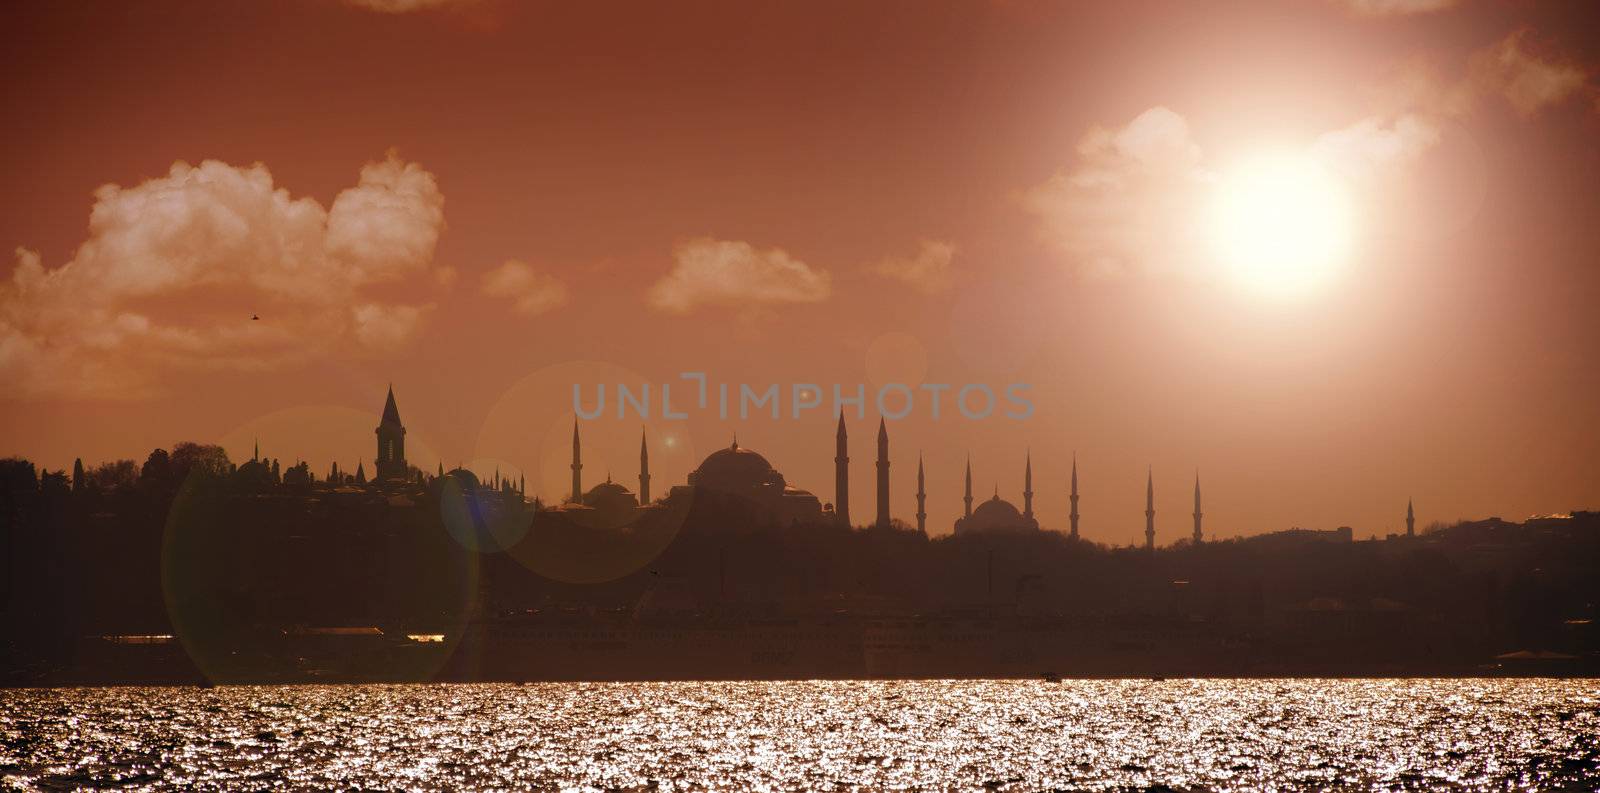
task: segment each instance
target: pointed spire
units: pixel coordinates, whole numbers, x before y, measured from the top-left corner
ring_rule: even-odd
[[[839,525],[848,528],[852,526],[849,510],[848,442],[842,407],[838,419],[836,435],[835,478],[835,519]]]
[[[1024,518],[1030,520],[1034,518],[1033,507],[1032,473],[1031,468],[1031,447],[1026,452],[1024,486],[1023,492],[1024,498],[1024,509],[1023,514]]]
[[[638,501],[642,505],[650,503],[650,480],[647,439],[647,433],[645,428],[641,426],[640,464]]]
[[[1154,518],[1155,512],[1153,504],[1153,466],[1147,473],[1147,507],[1146,511],[1147,523],[1145,532],[1146,540],[1146,550],[1153,551],[1155,530],[1154,525]]]
[[[888,456],[888,450],[889,442],[884,418],[880,417],[880,423],[877,439],[877,516],[876,525],[882,528],[888,528],[891,523],[889,502],[890,498],[889,473],[890,464]]]
[[[570,466],[572,474],[572,491],[570,501],[574,503],[581,503],[582,499],[581,474],[582,467],[581,458],[581,448],[578,421],[576,417],[574,419],[572,445],[572,462]]]
[[[1194,523],[1193,542],[1197,545],[1203,542],[1202,520],[1203,514],[1201,504],[1201,496],[1199,475],[1197,469],[1196,474],[1194,494],[1194,514],[1193,512]]]
[[[917,492],[916,497],[918,506],[916,515],[918,531],[926,534],[926,526],[925,497],[926,499],[924,473],[922,455],[919,450],[917,480]]]
[[[1070,522],[1070,538],[1078,539],[1079,534],[1078,530],[1079,518],[1078,504],[1079,499],[1077,469],[1075,451],[1072,456],[1071,487],[1069,496],[1070,506],[1069,518]]]
[[[973,494],[971,465],[969,452],[967,456],[965,476],[964,517],[970,517],[972,513]]]
[[[402,424],[397,407],[392,386],[392,383],[390,383],[380,424],[389,424],[398,425]]]
[[[257,437],[254,442],[254,447],[253,452],[252,461],[259,461],[259,440]]]

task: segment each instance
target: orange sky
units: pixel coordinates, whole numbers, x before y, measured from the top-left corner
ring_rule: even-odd
[[[554,495],[563,487],[572,382],[675,382],[684,370],[732,384],[1031,383],[1029,420],[912,417],[892,424],[895,516],[911,520],[916,451],[927,459],[931,531],[946,532],[959,511],[961,464],[970,450],[978,490],[1019,501],[1024,451],[1033,450],[1036,506],[1046,527],[1064,527],[1069,458],[1078,453],[1086,537],[1124,544],[1142,530],[1145,468],[1156,474],[1159,542],[1188,534],[1192,477],[1203,477],[1208,529],[1223,537],[1298,526],[1398,531],[1410,496],[1422,521],[1600,508],[1600,377],[1596,377],[1600,182],[1600,43],[1581,3],[1370,0],[1245,3],[758,3],[531,4],[387,0],[305,3],[15,4],[4,10],[7,146],[0,148],[0,239],[18,249],[0,292],[0,450],[50,466],[134,456],[187,439],[224,442],[237,460],[258,434],[266,454],[348,467],[369,456],[386,383],[394,382],[413,461],[527,469],[530,489]],[[1288,300],[1252,293],[1207,262],[1193,234],[1213,183],[1235,160],[1283,146],[1317,152],[1349,182],[1359,222],[1351,256],[1331,285]],[[832,500],[832,416],[819,409],[801,419],[651,421],[655,483],[661,491],[736,431],[798,485]],[[586,474],[634,480],[639,420],[586,422]],[[856,518],[870,516],[872,409],[852,423]]]

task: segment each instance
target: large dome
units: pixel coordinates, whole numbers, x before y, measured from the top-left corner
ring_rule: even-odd
[[[1012,527],[1023,524],[1023,518],[1020,512],[1015,506],[996,495],[975,508],[973,515],[975,522],[985,527]]]
[[[782,477],[763,456],[752,450],[740,447],[735,440],[731,445],[710,454],[689,477],[689,484],[699,487],[735,492],[776,485],[781,493],[785,483]]]
[[[1001,531],[1025,531],[1038,529],[1037,521],[1024,515],[1011,503],[1002,499],[997,495],[979,504],[973,511],[970,517],[965,517],[957,520],[955,528],[957,533]]]

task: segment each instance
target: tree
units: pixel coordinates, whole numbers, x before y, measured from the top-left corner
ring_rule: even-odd
[[[101,464],[89,471],[88,476],[90,482],[102,491],[108,491],[120,488],[133,486],[138,479],[139,470],[132,459],[124,459]]]
[[[171,452],[170,459],[175,479],[180,480],[187,478],[191,472],[198,471],[219,478],[228,474],[232,468],[226,452],[222,447],[214,445],[204,445],[186,441],[176,444]]]
[[[169,485],[173,480],[171,462],[168,453],[163,449],[157,448],[150,453],[140,470],[139,479],[142,484],[160,486]]]
[[[301,462],[283,471],[282,482],[284,486],[292,488],[301,489],[308,487],[311,483],[312,477],[309,466],[306,462]]]

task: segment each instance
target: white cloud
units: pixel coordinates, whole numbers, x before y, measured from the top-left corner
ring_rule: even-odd
[[[564,284],[550,275],[538,272],[531,266],[519,260],[509,260],[482,276],[481,291],[488,296],[511,298],[515,312],[534,317],[563,305],[569,300],[568,290]]]
[[[1367,118],[1342,129],[1321,134],[1312,145],[1312,152],[1337,172],[1355,179],[1369,179],[1390,171],[1396,166],[1407,164],[1438,143],[1441,134],[1436,123],[1419,115],[1409,114],[1387,123],[1377,118]]]
[[[415,331],[425,308],[377,301],[366,295],[370,287],[426,276],[443,224],[443,198],[429,172],[391,156],[362,168],[358,185],[339,194],[328,211],[312,198],[296,198],[275,185],[266,165],[238,167],[215,161],[174,164],[166,175],[129,188],[109,184],[96,190],[87,238],[67,263],[47,269],[36,253],[19,248],[10,282],[0,284],[0,395],[109,397],[158,393],[162,378],[177,368],[273,369],[345,348],[391,349]]]
[[[1169,109],[1155,106],[1120,128],[1093,127],[1078,144],[1076,161],[1022,195],[1022,206],[1036,217],[1041,239],[1064,254],[1080,277],[1093,281],[1134,275],[1207,278],[1215,265],[1207,219],[1213,217],[1213,193],[1218,180],[1184,117]],[[1302,151],[1316,158],[1355,187],[1382,190],[1377,182],[1395,175],[1439,141],[1439,128],[1429,117],[1410,113],[1391,120],[1371,117],[1318,136]]]
[[[1200,167],[1202,153],[1182,115],[1164,107],[1150,108],[1119,129],[1096,127],[1088,132],[1077,147],[1077,162],[1021,195],[1024,208],[1036,216],[1040,238],[1067,255],[1080,275],[1091,278],[1115,277],[1126,273],[1168,270],[1183,267],[1197,244],[1195,224],[1208,176]]]
[[[827,298],[831,291],[831,276],[825,271],[814,269],[780,249],[757,250],[746,242],[700,238],[681,243],[674,251],[675,268],[651,287],[646,298],[652,307],[670,313],[688,313],[701,306],[727,306],[750,309],[777,304],[818,302]]]
[[[955,247],[949,242],[923,240],[916,255],[911,257],[890,257],[869,266],[870,271],[882,276],[906,282],[922,291],[930,294],[948,289],[952,281],[952,263]]]
[[[1562,103],[1587,87],[1589,76],[1587,70],[1558,56],[1541,56],[1530,51],[1532,35],[1528,29],[1522,29],[1513,33],[1473,56],[1470,80],[1479,93],[1495,94],[1505,98],[1518,113],[1525,117],[1532,116],[1542,109]]]
[[[467,5],[477,0],[344,0],[348,5],[380,13],[401,14],[453,6]]]
[[[1454,7],[1459,4],[1459,0],[1334,0],[1340,5],[1356,15],[1378,17],[1402,16],[1431,13]]]

